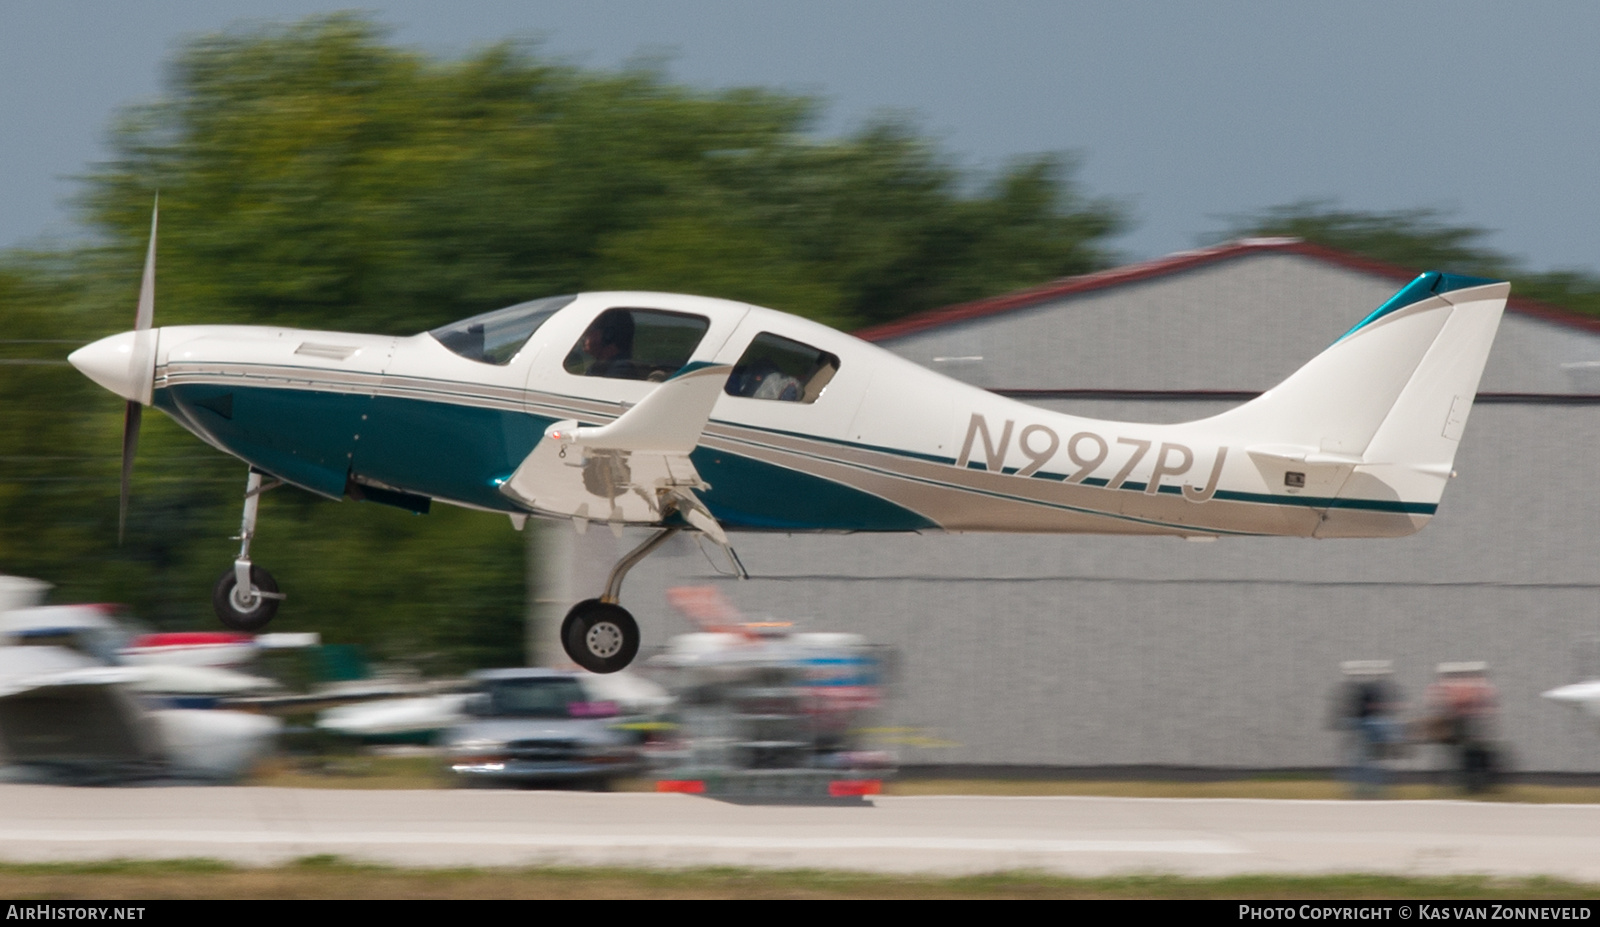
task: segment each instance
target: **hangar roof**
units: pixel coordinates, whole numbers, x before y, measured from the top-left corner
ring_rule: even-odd
[[[1323,350],[1417,273],[1293,238],[1242,240],[1053,282],[1036,288],[921,313],[855,333],[913,361],[978,386],[1015,394],[1098,392],[1213,394],[1235,400],[1271,387]],[[1513,295],[1479,392],[1575,396],[1600,396],[1600,321],[1519,297]]]
[[[933,309],[854,332],[856,336],[872,342],[886,341],[936,327],[968,321],[1054,301],[1070,296],[1147,280],[1255,254],[1275,252],[1302,255],[1359,272],[1390,279],[1401,285],[1425,270],[1450,270],[1446,268],[1408,269],[1294,238],[1242,238],[1206,248],[1177,252],[1164,257],[1087,274],[1063,278],[1044,285],[984,299]],[[1583,330],[1600,333],[1600,319],[1576,314],[1542,302],[1517,297],[1514,292],[1508,310]]]

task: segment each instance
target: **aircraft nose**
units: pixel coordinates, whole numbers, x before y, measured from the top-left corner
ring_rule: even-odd
[[[69,354],[68,361],[82,373],[101,386],[128,400],[148,402],[148,383],[152,376],[150,351],[141,349],[139,336],[145,332],[128,331],[98,340]]]

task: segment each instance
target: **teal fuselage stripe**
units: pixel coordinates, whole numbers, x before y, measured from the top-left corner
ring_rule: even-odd
[[[153,404],[200,438],[274,475],[334,499],[343,495],[357,428],[370,410],[371,397],[363,395],[238,387],[234,385],[196,384],[154,390]],[[273,423],[276,427],[262,428],[263,423]]]
[[[416,494],[510,513],[521,512],[498,488],[532,450],[554,418],[516,411],[437,401],[312,390],[257,387],[234,384],[180,384],[155,391],[154,404],[200,437],[272,474],[329,497],[341,498],[350,473]],[[729,528],[796,531],[916,531],[940,527],[926,517],[881,497],[805,472],[702,446],[690,455],[699,473],[713,487],[701,496],[713,514]],[[1433,515],[1437,504],[1298,496],[1218,490],[1214,498],[1233,502]],[[835,439],[823,439],[775,429],[752,429],[910,459],[954,464],[954,459]],[[1061,482],[1067,474],[1040,471],[1029,478]],[[1129,480],[1118,491],[1143,492],[1147,485]],[[1182,487],[1167,484],[1158,492],[1177,495]],[[1104,487],[1108,481],[1090,477],[1083,484]],[[987,470],[981,462],[971,462],[968,469]],[[934,482],[956,492],[964,487]],[[1000,471],[1015,476],[1016,467]]]
[[[449,405],[432,401],[375,396],[369,434],[363,434],[354,454],[353,469],[358,475],[416,493],[509,512],[522,511],[499,491],[500,482],[514,471],[555,420],[513,411]]]
[[[810,474],[702,446],[690,454],[696,469],[711,488],[700,495],[713,515],[730,527],[764,530],[827,531],[911,531],[937,529],[939,525],[921,515],[874,495]]]
[[[498,489],[557,419],[521,412],[414,399],[226,384],[185,384],[157,390],[154,404],[196,435],[274,475],[330,497],[342,497],[349,473],[416,494],[511,513],[522,512]],[[753,530],[820,531],[913,531],[939,528],[926,517],[874,495],[817,476],[703,446],[690,455],[697,469],[712,488],[700,495],[714,516],[730,528]]]
[[[1333,497],[1322,497],[1264,493],[1254,493],[1219,489],[1214,495],[1214,499],[1247,503],[1317,508],[1350,509],[1379,512],[1434,515],[1437,509],[1437,503],[1416,503],[1393,500],[1345,499]],[[1042,471],[1030,474],[1030,478],[1061,482],[1066,480],[1067,474]],[[1116,491],[1141,492],[1147,491],[1147,483],[1130,480],[1123,483]],[[1110,480],[1090,476],[1082,481],[1082,485],[1106,487]],[[1182,486],[1169,484],[1158,488],[1160,494],[1181,494]],[[967,469],[987,472],[987,467],[982,461],[968,461]],[[1000,472],[1014,476],[1021,468],[1005,467]]]
[[[1219,490],[1213,498],[1231,501],[1316,508],[1334,508],[1431,515],[1437,511],[1436,503],[1410,503],[1395,501],[1332,498],[1253,493]],[[913,460],[954,465],[957,458],[902,450],[890,447],[802,434],[783,430],[741,425],[746,428],[791,437],[806,439],[841,447],[882,453]],[[1028,478],[1059,482],[1067,481],[1068,473],[1039,470]],[[1145,482],[1127,481],[1118,490],[1143,492],[1147,487]],[[1101,487],[1108,485],[1108,478],[1089,477],[1081,481],[1082,485]],[[988,473],[986,462],[969,460],[965,468]],[[1182,493],[1181,485],[1163,485],[1158,491],[1164,494]],[[1003,467],[999,472],[1008,475],[1017,475],[1021,467]]]
[[[1437,503],[1413,503],[1394,500],[1346,499],[1327,497],[1310,497],[1252,493],[1218,490],[1213,498],[1231,501],[1316,508],[1346,509],[1390,513],[1434,515],[1437,509]],[[1163,485],[1161,492],[1181,492],[1181,487]]]

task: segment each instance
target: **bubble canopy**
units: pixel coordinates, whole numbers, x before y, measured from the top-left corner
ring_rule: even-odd
[[[434,329],[427,333],[456,355],[478,362],[503,366],[515,358],[523,346],[543,322],[576,299],[576,295],[558,295],[525,302],[481,314]]]

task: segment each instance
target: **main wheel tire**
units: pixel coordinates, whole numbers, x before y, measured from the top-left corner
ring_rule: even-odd
[[[597,674],[614,673],[628,666],[637,654],[640,643],[640,635],[636,622],[628,611],[617,605],[590,598],[575,605],[563,621],[561,639],[567,655],[581,667]]]
[[[279,605],[280,599],[257,595],[248,607],[238,602],[235,594],[237,582],[236,571],[230,567],[218,580],[213,593],[213,609],[223,625],[233,630],[244,632],[255,632],[267,625],[275,615]],[[273,576],[260,566],[252,565],[250,569],[250,582],[258,592],[277,593],[278,587]]]

